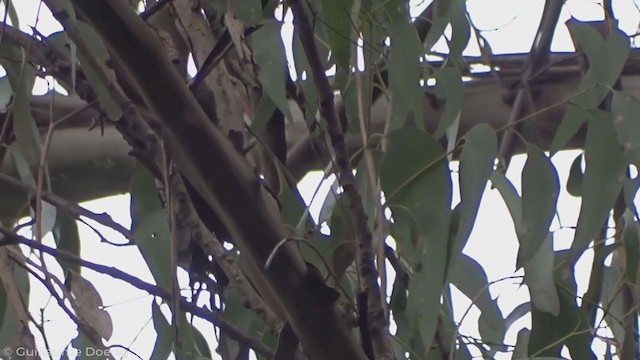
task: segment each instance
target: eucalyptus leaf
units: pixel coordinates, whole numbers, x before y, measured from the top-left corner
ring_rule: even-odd
[[[442,115],[434,136],[439,139],[444,133],[444,131],[448,128],[459,118],[461,113],[464,93],[464,86],[462,80],[462,76],[460,72],[456,67],[449,66],[435,70],[435,77],[436,81],[435,92],[437,96],[445,101],[444,111]]]
[[[160,309],[160,306],[154,301],[151,302],[152,310],[152,315],[153,325],[157,335],[150,359],[167,359],[172,351],[174,340],[174,332],[171,327],[171,326]]]
[[[445,154],[439,143],[428,133],[415,129],[401,129],[391,133],[387,138],[387,153],[381,165],[380,176],[381,185],[386,197],[386,205],[391,209],[394,219],[408,224],[415,223],[417,232],[414,239],[395,239],[400,243],[398,247],[400,254],[411,261],[414,270],[410,280],[407,310],[408,318],[417,322],[423,341],[429,344],[435,333],[442,289],[446,269],[452,194],[451,179]],[[406,156],[417,153],[421,156]]]
[[[540,247],[547,237],[550,226],[556,211],[556,207],[560,189],[560,185],[558,175],[554,166],[544,153],[538,148],[532,145],[527,145],[527,152],[528,156],[522,174],[522,215],[521,228],[518,234],[520,245],[517,261],[518,268],[534,257]]]
[[[573,196],[578,197],[582,196],[582,186],[584,178],[584,174],[582,170],[582,166],[583,154],[579,154],[574,160],[571,165],[566,187],[569,194]]]
[[[481,312],[478,326],[482,340],[488,343],[498,344],[503,342],[505,334],[505,324],[496,300],[492,299],[489,289],[489,284],[486,273],[480,264],[472,258],[463,254],[457,263],[452,269],[449,275],[449,281],[465,294]]]
[[[640,114],[640,100],[633,95],[614,90],[611,106],[611,110],[613,121],[618,137],[619,141],[623,148],[624,157],[631,163],[640,167],[640,122],[637,115]]]
[[[524,264],[525,274],[525,282],[528,286],[532,304],[536,308],[541,311],[547,312],[555,316],[559,315],[560,305],[553,274],[554,258],[552,235],[549,232],[545,240],[531,259]]]
[[[571,262],[575,263],[580,256],[586,249],[588,245],[596,236],[602,225],[607,218],[612,207],[621,189],[627,165],[623,158],[609,113],[598,111],[591,113],[585,146],[585,154],[586,168],[584,177],[582,202],[575,234],[571,248],[572,254]]]
[[[262,20],[263,14],[262,2],[259,0],[236,0],[232,1],[228,1],[227,3],[229,7],[227,10],[233,12],[236,17],[243,22],[248,25],[256,25]]]
[[[460,208],[460,218],[455,243],[456,248],[453,249],[454,258],[463,249],[470,235],[473,228],[481,201],[484,192],[489,178],[493,172],[494,162],[497,151],[497,138],[494,130],[488,124],[479,124],[471,129],[464,137],[464,145],[460,159],[459,181],[460,185],[460,195],[461,199]]]
[[[323,10],[325,14],[332,14],[329,16],[325,16],[324,20],[327,31],[333,59],[334,59],[338,69],[349,69],[350,57],[352,25],[351,12],[351,8],[353,4],[354,0],[322,0]]]
[[[391,130],[397,129],[403,126],[408,113],[411,111],[416,119],[422,119],[423,91],[420,86],[419,81],[420,70],[419,61],[421,54],[420,47],[421,49],[420,40],[414,26],[405,22],[399,22],[390,25],[389,31],[389,35],[391,39],[391,47],[388,64],[389,72],[389,89],[391,93]],[[424,127],[423,122],[417,120],[417,127]]]
[[[287,61],[281,36],[281,23],[274,21],[270,21],[265,23],[256,31],[251,36],[251,42],[255,60],[259,68],[259,72],[258,76],[261,84],[264,90],[278,108],[288,119],[292,119],[286,95]]]
[[[608,92],[619,78],[630,51],[629,38],[619,29],[611,26],[609,36],[604,40],[601,34],[590,24],[586,22],[570,21],[569,26],[572,35],[584,52],[587,58],[589,67],[581,82],[575,97],[571,101],[575,106],[570,107],[563,118],[551,144],[551,155],[561,150],[570,139],[576,134],[586,117],[585,112],[597,108],[604,99]]]

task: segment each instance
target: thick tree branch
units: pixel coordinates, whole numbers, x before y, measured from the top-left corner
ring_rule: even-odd
[[[151,109],[163,126],[165,135],[178,168],[218,215],[233,237],[244,255],[248,255],[254,266],[261,267],[277,243],[288,236],[274,199],[261,185],[256,175],[226,137],[211,124],[191,93],[166,57],[158,41],[125,1],[78,1],[73,2],[79,12],[92,23],[115,57],[126,66]],[[267,282],[260,289],[268,293],[269,287],[279,296],[288,318],[308,355],[314,359],[330,359],[341,358],[360,359],[365,358],[341,316],[339,309],[331,297],[319,296],[328,294],[330,289],[312,273],[308,273],[306,265],[294,243],[280,251],[269,269],[262,274]],[[327,332],[326,327],[334,331]]]
[[[357,262],[360,276],[363,283],[367,306],[366,310],[367,328],[372,342],[375,359],[393,359],[394,357],[388,331],[384,307],[382,303],[383,295],[378,284],[378,272],[375,261],[375,254],[372,243],[372,234],[367,223],[367,216],[362,203],[362,198],[355,184],[342,126],[334,102],[333,90],[326,76],[324,69],[317,47],[313,30],[301,1],[290,0],[290,4],[294,17],[294,25],[300,37],[311,71],[313,80],[318,90],[321,117],[325,120],[326,126],[335,155],[335,165],[339,180],[349,200],[349,206],[356,237],[359,258]]]

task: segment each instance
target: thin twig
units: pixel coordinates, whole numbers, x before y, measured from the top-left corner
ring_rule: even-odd
[[[164,289],[146,282],[130,274],[124,272],[116,268],[103,265],[79,258],[65,251],[52,248],[37,242],[18,235],[0,226],[0,234],[4,235],[4,239],[0,240],[0,247],[3,246],[19,243],[41,251],[50,255],[61,261],[82,266],[102,274],[104,274],[125,282],[152,295],[163,299],[168,302],[172,302],[172,297],[170,293]],[[269,358],[273,355],[273,351],[259,340],[246,335],[241,331],[218,314],[188,301],[184,298],[180,297],[180,309],[208,321],[222,330],[232,339],[246,345],[252,349],[257,353]]]
[[[120,233],[131,242],[134,242],[133,237],[130,231],[122,225],[113,220],[109,214],[105,213],[98,214],[91,211],[72,202],[50,192],[42,191],[42,199],[64,211],[76,219],[82,221],[81,216],[88,218],[102,225],[110,228]],[[0,173],[0,182],[7,184],[22,191],[27,193],[31,196],[35,196],[36,192],[35,188],[8,175]]]

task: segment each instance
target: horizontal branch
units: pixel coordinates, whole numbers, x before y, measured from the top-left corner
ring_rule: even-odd
[[[81,114],[65,123],[54,135],[49,156],[49,164],[54,192],[71,201],[80,202],[115,194],[127,192],[134,161],[129,154],[129,146],[113,126],[105,126],[103,135],[98,129],[88,131],[92,118],[91,110],[86,114]],[[565,101],[575,95],[580,81],[579,72],[571,67],[563,69],[552,67],[553,76],[541,76],[534,88],[535,105],[537,109],[550,108],[531,119],[539,131],[541,137],[527,140],[536,142],[542,148],[547,150],[567,107]],[[487,123],[497,129],[504,126],[511,110],[510,104],[504,101],[505,90],[492,79],[481,79],[466,82],[462,109],[459,136],[463,135],[476,124]],[[293,123],[287,123],[287,141],[289,149],[287,165],[291,173],[299,179],[309,171],[323,168],[328,162],[329,156],[324,139],[311,137],[298,107],[292,106]],[[640,59],[634,56],[628,63],[621,83],[624,90],[640,98]],[[23,195],[14,192],[0,184],[0,198],[4,199],[0,207],[0,218],[14,216],[15,211],[25,204],[27,200]],[[49,112],[52,96],[48,95],[34,96],[32,100],[32,111],[39,124],[48,124]],[[64,97],[58,94],[54,109],[54,118],[58,118],[71,111],[87,104],[77,97]],[[434,130],[443,109],[425,97],[423,108],[427,129]],[[388,103],[384,98],[373,104],[372,131],[381,133]],[[362,146],[361,137],[357,134],[346,134],[346,144],[351,155]],[[580,133],[567,144],[567,149],[582,148],[584,141],[584,133]],[[17,176],[12,163],[6,160],[1,172]],[[505,56],[508,61],[519,61],[516,56]],[[521,148],[516,148],[517,153],[523,152]]]

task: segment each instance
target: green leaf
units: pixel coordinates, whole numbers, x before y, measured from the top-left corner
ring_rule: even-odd
[[[505,324],[496,300],[492,299],[489,290],[489,285],[486,273],[480,264],[472,258],[463,254],[459,259],[456,266],[453,267],[449,276],[449,280],[477,306],[481,312],[478,325],[481,336],[484,342],[498,344],[503,342],[505,334]]]
[[[563,149],[566,144],[578,131],[587,119],[587,113],[584,109],[570,105],[565,113],[555,134],[550,147],[550,152],[551,156]],[[590,108],[596,107],[594,106]]]
[[[292,119],[286,95],[286,86],[285,82],[287,77],[287,64],[284,47],[280,33],[282,24],[275,21],[269,21],[262,25],[256,32],[251,35],[251,42],[255,60],[259,68],[259,72],[258,76],[261,84],[264,90],[278,108],[288,119]]]
[[[13,129],[15,134],[17,146],[21,154],[27,161],[30,164],[32,173],[36,173],[42,149],[40,135],[34,119],[31,113],[31,93],[35,78],[35,69],[28,63],[24,61],[25,50],[6,43],[0,44],[0,64],[6,70],[11,86],[13,94],[11,107],[13,122]],[[49,184],[47,179],[46,188],[50,189]]]
[[[453,60],[457,66],[461,66],[465,65],[462,58],[462,52],[466,49],[470,39],[471,31],[471,27],[468,19],[468,15],[465,1],[461,0],[452,1],[450,8],[450,17],[449,21],[452,33],[450,42],[448,40],[449,54],[448,58]]]
[[[206,339],[200,331],[195,327],[191,323],[191,330],[196,351],[200,354],[200,359],[212,359],[211,349],[210,349]]]
[[[338,69],[349,69],[350,58],[351,54],[351,36],[352,30],[351,9],[353,4],[353,0],[322,0],[322,5],[324,14],[332,14],[329,16],[325,16],[324,20],[328,35],[332,56]]]
[[[619,266],[605,266],[602,270],[602,288],[601,301],[604,311],[604,320],[612,332],[613,336],[620,344],[624,344],[625,334],[625,330],[623,320],[627,316],[621,290],[624,279],[624,275]]]
[[[18,0],[3,0],[0,2],[4,3],[6,10],[8,7],[8,12],[9,18],[13,27],[17,28],[21,27],[19,25],[19,17],[15,8],[14,3],[14,2]]]
[[[251,130],[256,133],[263,131],[264,127],[270,119],[275,111],[276,107],[271,98],[267,94],[263,94],[256,108],[255,117],[251,123]]]
[[[552,142],[550,151],[552,155],[561,150],[565,145],[576,133],[584,121],[586,110],[596,109],[604,99],[610,89],[619,78],[630,51],[629,38],[619,29],[615,27],[610,27],[610,34],[607,39],[603,40],[600,34],[591,24],[574,21],[570,23],[571,33],[585,53],[588,61],[589,67],[578,89],[578,95],[572,101],[576,106],[569,109],[563,118]]]
[[[611,110],[613,121],[618,137],[619,141],[623,148],[624,157],[631,163],[640,167],[640,122],[638,116],[640,113],[640,100],[633,95],[624,93],[619,91],[614,91],[611,106]]]
[[[163,208],[145,216],[139,224],[133,235],[137,245],[155,280],[158,285],[166,290],[172,289],[172,273],[170,248],[170,238],[167,213]]]
[[[166,290],[171,289],[173,272],[171,265],[170,242],[170,236],[167,211],[162,207],[153,176],[138,163],[132,175],[130,188],[131,200],[130,208],[132,223],[132,230],[135,241],[157,284]]]
[[[452,252],[454,257],[464,248],[473,228],[478,211],[479,206],[489,178],[493,171],[495,157],[497,150],[497,140],[495,132],[488,124],[480,124],[475,126],[465,135],[464,140],[465,141],[460,158],[460,165],[459,176],[461,204],[460,205],[460,218],[456,236],[455,244],[456,248]]]
[[[527,328],[522,328],[518,333],[515,347],[513,353],[512,358],[516,360],[525,359],[529,359],[528,354],[528,350],[530,334],[530,330]]]
[[[446,28],[455,16],[466,15],[463,11],[466,11],[465,3],[464,0],[435,0],[434,17],[431,27],[425,40],[425,48],[429,51],[444,34]],[[455,44],[460,46],[461,44]]]
[[[423,91],[419,83],[420,76],[421,72],[419,64],[419,58],[422,54],[420,40],[414,26],[406,22],[398,22],[390,25],[389,32],[391,40],[390,52],[388,65],[389,71],[389,88],[391,92],[391,130],[397,129],[403,126],[408,113],[412,111],[415,119],[422,119]],[[425,127],[422,122],[418,120],[417,127]]]
[[[574,264],[595,237],[606,219],[622,187],[626,167],[609,114],[601,111],[593,111],[591,115],[585,146],[585,154],[586,168],[584,177],[582,202],[574,238],[571,248],[572,255],[571,260]]]
[[[521,223],[522,221],[522,204],[520,196],[515,188],[508,178],[502,172],[495,170],[490,177],[492,184],[500,193],[510,213],[517,233],[519,232],[522,227]]]
[[[236,0],[227,2],[228,6],[229,6],[228,11],[231,11],[237,18],[243,22],[248,25],[256,25],[262,20],[263,16],[263,11],[262,4],[260,0]]]
[[[115,121],[119,120],[122,115],[122,109],[111,96],[106,84],[102,80],[96,69],[90,66],[87,57],[81,50],[78,54],[78,60],[81,67],[96,95],[100,103],[101,108],[105,110],[110,120]],[[92,52],[89,56],[95,56],[100,63],[106,63],[112,58],[94,27],[89,25],[82,21],[78,21],[78,27],[81,32],[82,36],[91,47]]]
[[[401,255],[411,261],[414,271],[411,277],[407,308],[407,317],[416,322],[423,341],[429,344],[435,333],[446,266],[452,193],[451,179],[445,154],[439,143],[428,133],[415,129],[406,128],[392,132],[387,138],[387,153],[381,165],[380,177],[382,188],[386,197],[386,205],[391,209],[394,220],[408,224],[415,223],[417,232],[415,239],[396,239],[399,244],[398,248]]]
[[[199,335],[194,335],[194,331],[198,331],[187,319],[184,312],[180,311],[178,318],[178,333],[180,338],[179,341],[180,346],[178,348],[175,355],[177,360],[184,360],[201,359],[203,356],[202,350],[198,344],[201,340],[195,338]]]
[[[531,304],[530,302],[525,302],[515,307],[505,318],[505,327],[508,331],[512,325],[518,320],[530,312]]]
[[[113,99],[107,88],[94,68],[89,65],[87,58],[82,51],[77,54],[77,58],[70,53],[71,45],[68,40],[67,32],[62,31],[53,33],[46,38],[46,42],[57,50],[61,54],[65,55],[68,61],[74,63],[78,62],[83,72],[96,95],[100,103],[100,107],[105,110],[110,120],[115,121],[119,120],[122,115],[122,111],[119,105]],[[106,63],[110,56],[101,38],[96,32],[94,28],[83,22],[78,22],[78,26],[81,30],[82,36],[92,47],[92,52],[91,56],[95,56],[99,62]],[[75,91],[75,84],[60,82],[70,94]],[[112,71],[108,70],[114,76]]]
[[[174,332],[171,327],[171,326],[162,313],[158,304],[154,301],[151,302],[152,310],[152,317],[154,328],[157,334],[152,353],[149,359],[167,359],[172,351],[174,340]]]
[[[632,213],[628,209],[623,213],[624,225],[623,233],[624,245],[626,280],[632,284],[637,284],[637,274],[639,266],[640,252],[640,232],[639,226]]]
[[[53,229],[53,235],[55,239],[58,251],[59,250],[65,251],[80,258],[80,248],[81,250],[80,238],[78,229],[78,225],[75,219],[64,212],[58,211],[56,217],[56,223]],[[77,264],[73,264],[62,261],[59,263],[65,271],[71,270],[79,274],[81,273],[81,266]]]
[[[224,297],[224,302],[225,306],[222,315],[223,318],[244,333],[247,333],[253,321],[257,319],[257,317],[254,312],[250,311],[243,305],[244,301],[243,297],[239,292],[237,288],[231,286],[225,290]],[[221,334],[221,341],[224,341],[229,353],[233,359],[235,359],[240,349],[238,342],[234,340],[229,339],[223,331]]]
[[[445,101],[444,111],[441,118],[434,136],[438,138],[442,137],[446,129],[453,125],[455,120],[459,118],[461,112],[464,93],[464,87],[460,71],[455,67],[448,66],[436,70],[434,75],[436,80],[435,93],[437,96]]]
[[[578,197],[582,197],[582,187],[584,176],[582,169],[583,154],[579,154],[574,160],[571,165],[566,187],[567,188],[567,192],[573,196]]]
[[[534,354],[538,356],[560,356],[560,352],[563,346],[566,345],[573,359],[595,360],[596,358],[591,349],[592,335],[587,314],[576,305],[576,285],[573,271],[574,267],[569,261],[571,254],[570,250],[556,251],[553,268],[556,285],[556,289],[560,303],[560,311],[557,317],[532,307],[531,312],[532,324],[530,340],[528,350],[529,354]]]
[[[130,214],[132,221],[131,230],[135,232],[140,222],[148,215],[155,211],[163,209],[162,203],[160,199],[158,191],[155,184],[155,179],[151,173],[143,167],[140,163],[136,163],[132,176],[129,191],[131,195],[130,208]]]
[[[559,315],[560,307],[559,300],[555,285],[553,269],[554,269],[554,256],[552,236],[549,232],[545,240],[531,259],[524,264],[525,274],[525,283],[527,284],[531,298],[531,302],[536,309],[549,313],[555,316]]]
[[[522,174],[522,215],[521,228],[518,234],[520,245],[516,266],[519,268],[533,257],[547,237],[550,225],[555,214],[560,188],[559,179],[555,168],[548,157],[538,148],[532,145],[527,145],[528,155]]]

